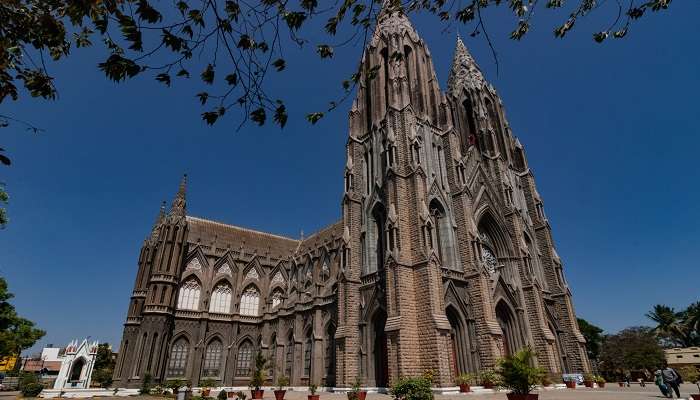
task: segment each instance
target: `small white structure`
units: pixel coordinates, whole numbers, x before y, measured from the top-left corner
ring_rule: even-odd
[[[72,341],[66,348],[64,355],[61,359],[62,363],[59,373],[54,385],[54,389],[63,389],[67,388],[76,389],[86,389],[90,387],[91,378],[98,348],[98,341],[89,342],[85,338],[79,345],[77,340]]]

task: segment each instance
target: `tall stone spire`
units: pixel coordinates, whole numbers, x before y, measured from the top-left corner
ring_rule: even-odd
[[[462,87],[470,88],[484,88],[487,84],[479,67],[459,36],[458,35],[451,69],[448,80],[447,86],[447,93],[452,94],[457,94]]]
[[[159,232],[159,228],[165,217],[166,213],[166,201],[162,201],[160,209],[153,226],[151,234],[151,240],[155,240],[158,238]]]
[[[187,174],[184,174],[180,184],[179,189],[172,203],[170,215],[175,216],[184,217],[186,208],[186,192],[187,178]]]

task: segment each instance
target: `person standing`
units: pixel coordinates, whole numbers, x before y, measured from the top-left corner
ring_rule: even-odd
[[[671,392],[671,388],[675,393],[678,399],[679,397],[680,399],[679,384],[682,381],[680,376],[674,369],[670,367],[666,364],[664,368],[661,372],[661,374],[665,384],[669,387],[669,392]]]
[[[661,374],[661,370],[657,370],[654,374],[655,378],[654,382],[659,388],[664,397],[672,397],[672,394],[669,393],[669,388],[664,383],[664,382],[663,378]]]

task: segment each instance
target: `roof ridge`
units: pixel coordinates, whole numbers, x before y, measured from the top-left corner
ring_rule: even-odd
[[[233,228],[241,230],[246,232],[259,234],[280,239],[288,240],[296,242],[300,242],[300,240],[280,235],[248,228],[243,227],[209,219],[207,219],[190,215],[187,215],[186,218],[216,224],[221,226]]]

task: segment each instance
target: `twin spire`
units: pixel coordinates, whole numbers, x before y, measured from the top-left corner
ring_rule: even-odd
[[[488,86],[479,67],[472,56],[467,49],[459,35],[458,34],[455,48],[452,65],[448,79],[447,88],[447,93],[457,95],[462,87],[471,88],[475,89]]]

